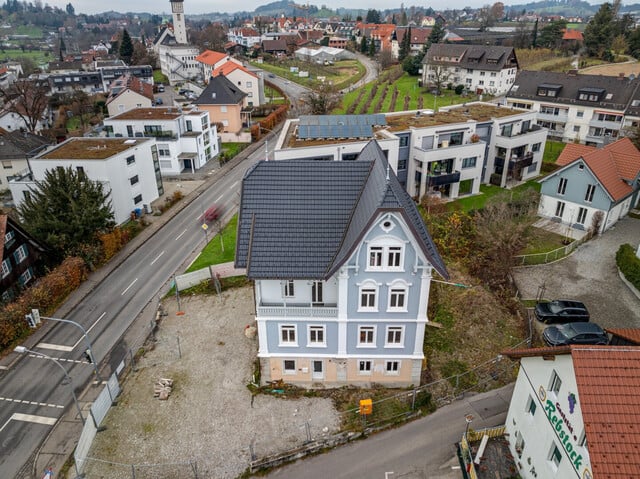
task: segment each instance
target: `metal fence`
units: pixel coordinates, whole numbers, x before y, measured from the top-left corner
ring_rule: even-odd
[[[373,413],[365,418],[357,407],[343,412],[341,418],[345,430],[335,435],[316,439],[310,438],[299,446],[281,453],[258,458],[253,454],[254,446],[250,447],[252,459],[248,468],[252,473],[264,469],[292,461],[310,454],[348,442],[408,420],[419,417],[430,411],[464,397],[464,393],[487,391],[514,380],[517,373],[517,364],[499,355],[465,372],[389,396],[373,401]],[[514,349],[527,346],[529,339],[510,347]]]
[[[553,262],[567,256],[579,246],[590,239],[590,235],[587,235],[582,238],[573,241],[567,245],[545,253],[541,253],[515,256],[517,262],[516,266],[526,266],[544,264]]]

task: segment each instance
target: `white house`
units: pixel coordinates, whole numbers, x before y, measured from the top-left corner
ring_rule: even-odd
[[[567,479],[620,478],[635,477],[640,469],[640,458],[635,452],[640,446],[640,436],[636,432],[640,414],[638,410],[638,376],[640,372],[640,347],[636,346],[573,346],[516,350],[502,352],[508,357],[521,363],[505,423],[509,448],[518,468],[519,476],[525,479],[556,478]]]
[[[546,136],[546,130],[535,125],[535,113],[486,103],[471,103],[441,109],[436,113],[429,111],[412,111],[373,115],[302,116],[298,119],[288,120],[279,137],[274,155],[276,160],[294,158],[353,160],[369,140],[376,139],[386,155],[400,182],[411,196],[420,198],[427,194],[449,199],[479,192],[481,183],[492,183],[502,187],[528,180],[539,175]]]
[[[187,110],[173,107],[161,108],[135,108],[104,120],[105,129],[109,137],[123,137],[134,138],[149,137],[154,138],[157,144],[160,170],[163,175],[176,175],[184,171],[193,172],[199,169],[219,153],[219,144],[216,126],[210,122],[209,112],[194,108]]]
[[[145,107],[149,108],[153,106],[154,97],[152,85],[144,82],[133,76],[124,76],[110,83],[108,90],[109,96],[106,101],[106,105],[110,117],[132,109]]]
[[[214,70],[221,67],[229,62],[239,65],[241,65],[241,62],[227,54],[210,50],[205,50],[196,57],[196,61],[200,63],[205,83],[211,77]]]
[[[129,219],[132,211],[138,209],[150,211],[150,203],[164,193],[160,169],[157,147],[153,139],[143,138],[72,138],[48,149],[29,161],[31,171],[10,181],[9,186],[17,207],[35,186],[35,182],[44,180],[46,170],[70,167],[86,174],[89,179],[103,183],[106,191],[110,191],[110,198],[116,224],[122,224]]]
[[[446,43],[432,44],[422,62],[424,66],[422,76],[423,84],[433,86],[439,84],[440,88],[450,83],[454,85],[463,85],[467,90],[479,93],[487,93],[493,95],[501,95],[506,93],[511,87],[515,80],[518,69],[518,62],[513,47],[450,44]]]

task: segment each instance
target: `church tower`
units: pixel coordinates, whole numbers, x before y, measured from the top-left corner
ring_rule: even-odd
[[[188,44],[187,40],[185,20],[184,15],[184,0],[170,0],[172,10],[173,18],[173,29],[175,38],[178,44]]]

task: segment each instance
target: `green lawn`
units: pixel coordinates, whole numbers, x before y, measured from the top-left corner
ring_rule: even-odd
[[[168,78],[164,75],[160,69],[158,69],[153,71],[153,75],[154,83],[157,84],[161,83],[164,84],[168,85]]]
[[[459,209],[466,211],[475,211],[483,208],[488,200],[493,197],[502,194],[506,191],[510,191],[514,194],[517,194],[527,189],[532,188],[536,189],[536,191],[540,191],[540,184],[535,180],[530,180],[510,190],[506,190],[497,186],[481,184],[480,187],[480,194],[476,195],[463,197],[449,203],[447,205],[450,211]]]
[[[15,61],[19,60],[21,58],[28,58],[34,61],[37,65],[41,65],[49,62],[54,60],[54,58],[50,52],[46,51],[41,51],[37,50],[31,51],[25,50],[24,52],[20,49],[0,49],[0,61],[10,60]]]
[[[232,158],[234,157],[245,148],[249,145],[246,143],[241,143],[229,142],[227,143],[222,143],[221,148],[221,152],[228,158]]]
[[[318,76],[325,77],[325,82],[329,82],[337,89],[343,89],[356,82],[365,75],[365,67],[356,60],[343,60],[327,66],[305,61],[292,59],[279,60],[269,63],[265,62],[263,63],[251,62],[252,65],[279,76],[307,87],[312,87],[318,84]],[[309,71],[309,77],[299,77],[297,72],[290,72],[290,67],[296,67],[301,71]]]
[[[231,218],[229,223],[224,228],[222,232],[222,243],[224,246],[224,251],[221,245],[220,235],[216,233],[214,225],[210,225],[209,231],[209,241],[203,250],[193,263],[189,267],[186,272],[196,271],[207,267],[211,265],[219,264],[234,261],[237,223],[237,214]]]
[[[550,163],[555,164],[558,157],[566,145],[565,143],[557,141],[548,140],[546,143],[545,148],[543,155],[543,163]]]
[[[41,28],[31,25],[19,25],[14,28],[14,34],[19,35],[27,35],[32,38],[43,38],[43,33]]]
[[[563,241],[566,237],[540,228],[531,228],[531,234],[528,239],[528,246],[519,254],[524,255],[546,253],[557,249],[564,246]]]

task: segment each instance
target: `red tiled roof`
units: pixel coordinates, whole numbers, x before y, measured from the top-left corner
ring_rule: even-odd
[[[7,221],[8,215],[0,215],[0,264],[3,260],[4,250],[5,235],[6,233]]]
[[[212,71],[212,76],[222,75],[221,74],[226,76],[232,72],[238,69],[246,73],[247,74],[257,78],[257,75],[249,71],[242,66],[232,61],[230,61],[225,63],[221,66]]]
[[[640,172],[640,153],[629,138],[623,138],[600,149],[582,145],[568,144],[558,158],[557,163],[561,165],[565,165],[582,158],[585,163],[612,198],[616,201],[621,199],[631,193],[632,187],[624,180],[633,180]],[[574,160],[570,159],[572,155]]]
[[[634,343],[640,346],[640,329],[636,328],[619,328],[609,329],[608,327],[607,332],[626,340]]]
[[[640,468],[640,395],[640,347],[582,346],[573,346],[571,351],[587,440],[592,471],[595,478],[618,479],[636,477]]]
[[[222,53],[209,50],[206,50],[196,57],[195,60],[205,64],[213,66],[213,65],[227,57],[227,53]]]
[[[565,29],[564,33],[563,34],[562,40],[569,41],[578,41],[582,42],[584,40],[583,35],[579,30],[573,29]]]

